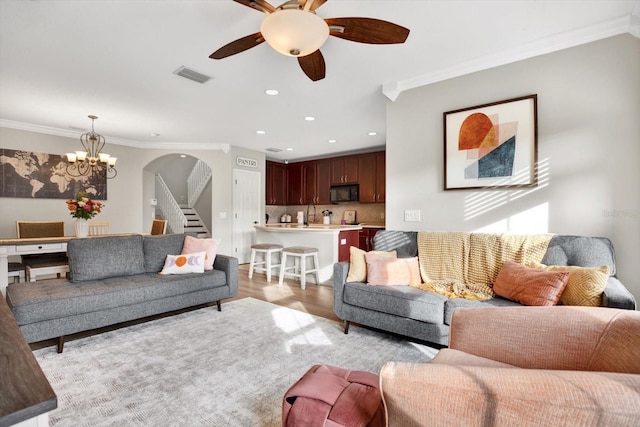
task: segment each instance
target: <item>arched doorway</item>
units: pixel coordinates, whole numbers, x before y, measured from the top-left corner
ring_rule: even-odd
[[[176,209],[171,202],[165,203],[165,197],[172,197],[178,208],[182,208],[182,212],[186,213],[188,228],[182,230],[180,226],[168,227],[168,232],[177,232],[192,231],[198,234],[207,235],[212,226],[212,200],[211,169],[206,163],[195,157],[188,155],[176,153],[171,153],[157,158],[147,164],[143,169],[143,191],[144,197],[143,216],[143,227],[150,230],[152,220],[156,218],[163,218],[168,220],[170,224],[179,224],[183,222],[174,217],[178,213],[172,212]],[[196,212],[197,220],[190,212]],[[202,222],[203,227],[199,226],[198,220]],[[193,184],[195,178],[198,184]],[[169,196],[165,194],[168,190]],[[197,193],[197,197],[192,196]]]

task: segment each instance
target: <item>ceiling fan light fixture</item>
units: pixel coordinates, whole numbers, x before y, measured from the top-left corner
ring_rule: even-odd
[[[296,9],[283,9],[272,13],[266,16],[261,24],[260,31],[266,42],[275,50],[287,56],[301,57],[309,55],[319,49],[327,39],[329,35],[329,28],[325,21],[314,13]]]

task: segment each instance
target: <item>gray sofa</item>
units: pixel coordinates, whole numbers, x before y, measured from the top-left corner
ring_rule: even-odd
[[[238,259],[218,254],[215,258],[213,270],[202,273],[174,275],[160,275],[166,256],[181,254],[185,234],[110,236],[69,240],[67,251],[71,279],[55,279],[26,284],[21,282],[7,286],[6,299],[21,330],[27,341],[31,343],[58,337],[58,352],[63,352],[64,336],[162,313],[216,301],[219,312],[222,300],[237,295],[238,287]]]
[[[449,326],[454,309],[458,307],[515,306],[521,305],[516,302],[497,297],[487,301],[470,300],[461,298],[449,299],[442,295],[406,286],[371,286],[361,282],[346,282],[350,263],[346,261],[334,264],[334,310],[337,316],[344,320],[344,330],[347,334],[351,322],[441,345],[448,345]],[[557,235],[552,238],[542,263],[550,265],[600,266],[607,265],[610,270],[610,276],[602,300],[602,306],[635,310],[636,306],[635,298],[616,277],[614,249],[609,239],[596,237],[570,236]],[[396,250],[399,257],[413,257],[418,255],[417,240],[417,232],[384,230],[377,233],[374,239],[374,250],[388,251]]]

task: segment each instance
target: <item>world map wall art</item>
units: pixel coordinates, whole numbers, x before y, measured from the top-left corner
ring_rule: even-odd
[[[77,177],[69,175],[66,170],[68,163],[65,157],[58,155],[0,148],[0,197],[31,198],[43,198],[66,199],[73,198],[78,191],[85,191],[91,199],[107,200],[107,190],[106,177],[103,173]]]
[[[531,187],[537,186],[537,94],[452,111],[444,112],[444,190],[475,189],[497,189]]]

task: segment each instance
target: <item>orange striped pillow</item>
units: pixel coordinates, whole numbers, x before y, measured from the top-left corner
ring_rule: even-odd
[[[539,306],[549,306],[556,305],[560,299],[569,279],[569,272],[553,272],[540,269],[532,268],[507,260],[504,263],[493,285],[493,290],[497,295],[520,303],[524,305]]]

